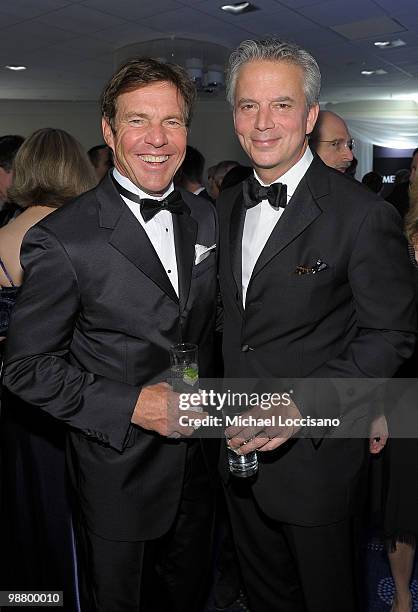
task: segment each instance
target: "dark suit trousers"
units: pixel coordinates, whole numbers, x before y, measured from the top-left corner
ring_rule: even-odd
[[[214,489],[211,485],[199,442],[195,441],[188,447],[182,496],[176,519],[169,532],[157,540],[128,542],[106,540],[79,526],[77,530],[80,563],[79,576],[82,612],[186,612],[200,612],[208,592],[210,571],[214,510]]]
[[[317,527],[306,527],[279,522],[269,518],[258,507],[248,483],[235,480],[225,488],[241,570],[249,601],[250,612],[337,612],[359,612],[358,593],[358,582],[355,568],[356,540],[350,520]]]

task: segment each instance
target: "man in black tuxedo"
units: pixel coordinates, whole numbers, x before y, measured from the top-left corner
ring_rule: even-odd
[[[89,612],[129,612],[167,610],[198,610],[210,567],[210,545],[213,516],[213,499],[206,458],[199,440],[188,439],[194,428],[179,426],[177,397],[166,382],[170,346],[181,341],[199,344],[200,376],[210,376],[213,326],[216,300],[215,216],[212,204],[186,192],[173,192],[173,176],[182,163],[195,92],[193,85],[182,68],[146,59],[135,59],[121,67],[106,86],[102,99],[102,127],[105,141],[113,151],[115,167],[100,185],[48,217],[28,233],[21,252],[25,279],[10,328],[5,384],[14,394],[69,424],[68,465],[77,523],[77,537],[82,608]]]
[[[218,207],[220,222],[220,280],[224,311],[223,352],[226,378],[341,378],[390,377],[413,350],[415,325],[413,289],[409,272],[406,246],[398,214],[383,201],[327,166],[308,149],[307,136],[314,127],[319,108],[320,71],[312,55],[296,46],[272,39],[243,42],[230,58],[228,92],[233,109],[236,134],[254,166],[254,176],[221,194]],[[252,612],[353,612],[358,610],[352,530],[352,519],[366,455],[365,440],[293,437],[298,428],[296,421],[285,429],[265,426],[228,428],[229,445],[244,454],[258,448],[259,468],[255,482],[230,477],[225,487],[242,571]],[[338,402],[327,402],[327,391],[317,382],[318,397],[324,395],[324,415],[338,416],[357,391],[356,385],[347,385]],[[294,419],[321,411],[317,404],[311,406],[305,396],[299,405],[296,397],[280,414]],[[263,416],[260,409],[252,408],[252,416]]]

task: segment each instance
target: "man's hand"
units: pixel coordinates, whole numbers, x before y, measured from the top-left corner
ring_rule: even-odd
[[[165,437],[172,437],[189,436],[196,430],[193,426],[180,425],[180,417],[186,415],[190,417],[195,414],[200,418],[206,417],[208,413],[191,411],[186,412],[179,410],[179,394],[174,392],[170,386],[164,382],[144,387],[139,395],[132,417],[131,422],[136,425],[148,430],[154,431]]]
[[[369,450],[371,454],[377,454],[381,452],[385,446],[388,438],[388,428],[386,419],[384,415],[380,415],[374,419],[371,424],[369,438]]]
[[[283,423],[288,419],[294,420],[302,418],[301,414],[295,404],[292,402],[287,406],[276,406],[272,407],[267,410],[263,410],[258,406],[250,409],[241,416],[246,417],[251,417],[262,420],[264,424],[259,426],[251,426],[245,427],[231,426],[226,429],[225,434],[228,439],[228,446],[240,454],[246,454],[255,450],[262,451],[270,451],[276,449],[296,434],[300,427],[293,424],[287,425],[280,425],[280,418]],[[266,422],[269,418],[276,422],[274,425],[267,425]]]

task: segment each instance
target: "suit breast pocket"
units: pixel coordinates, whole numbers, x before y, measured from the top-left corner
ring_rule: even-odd
[[[193,266],[192,273],[192,278],[196,278],[203,274],[209,270],[213,270],[214,266],[216,265],[216,261],[215,252],[211,252],[205,259],[196,265]]]
[[[323,317],[331,306],[334,300],[336,287],[334,270],[330,267],[323,271],[313,274],[292,275],[289,279],[286,287],[287,295],[296,315],[303,319],[317,319]]]

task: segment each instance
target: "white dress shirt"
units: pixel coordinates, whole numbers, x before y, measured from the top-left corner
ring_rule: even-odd
[[[274,209],[269,203],[267,198],[255,206],[247,210],[245,218],[242,242],[242,293],[243,305],[245,309],[247,289],[256,263],[265,245],[273,230],[284,211],[284,208]],[[305,152],[301,159],[284,174],[275,181],[287,185],[287,203],[289,201],[313,160],[313,154],[308,146]],[[263,183],[254,170],[254,175],[261,185],[268,186],[267,184]]]
[[[136,203],[121,195],[123,199],[145,231],[160,260],[177,295],[178,295],[178,274],[172,218],[172,213],[167,210],[163,210],[159,212],[151,219],[147,222],[144,221],[140,211],[140,204]],[[120,174],[116,168],[113,168],[113,177],[126,189],[142,198],[161,200],[167,197],[174,189],[172,183],[165,193],[157,198],[150,195],[140,189],[127,178]]]

